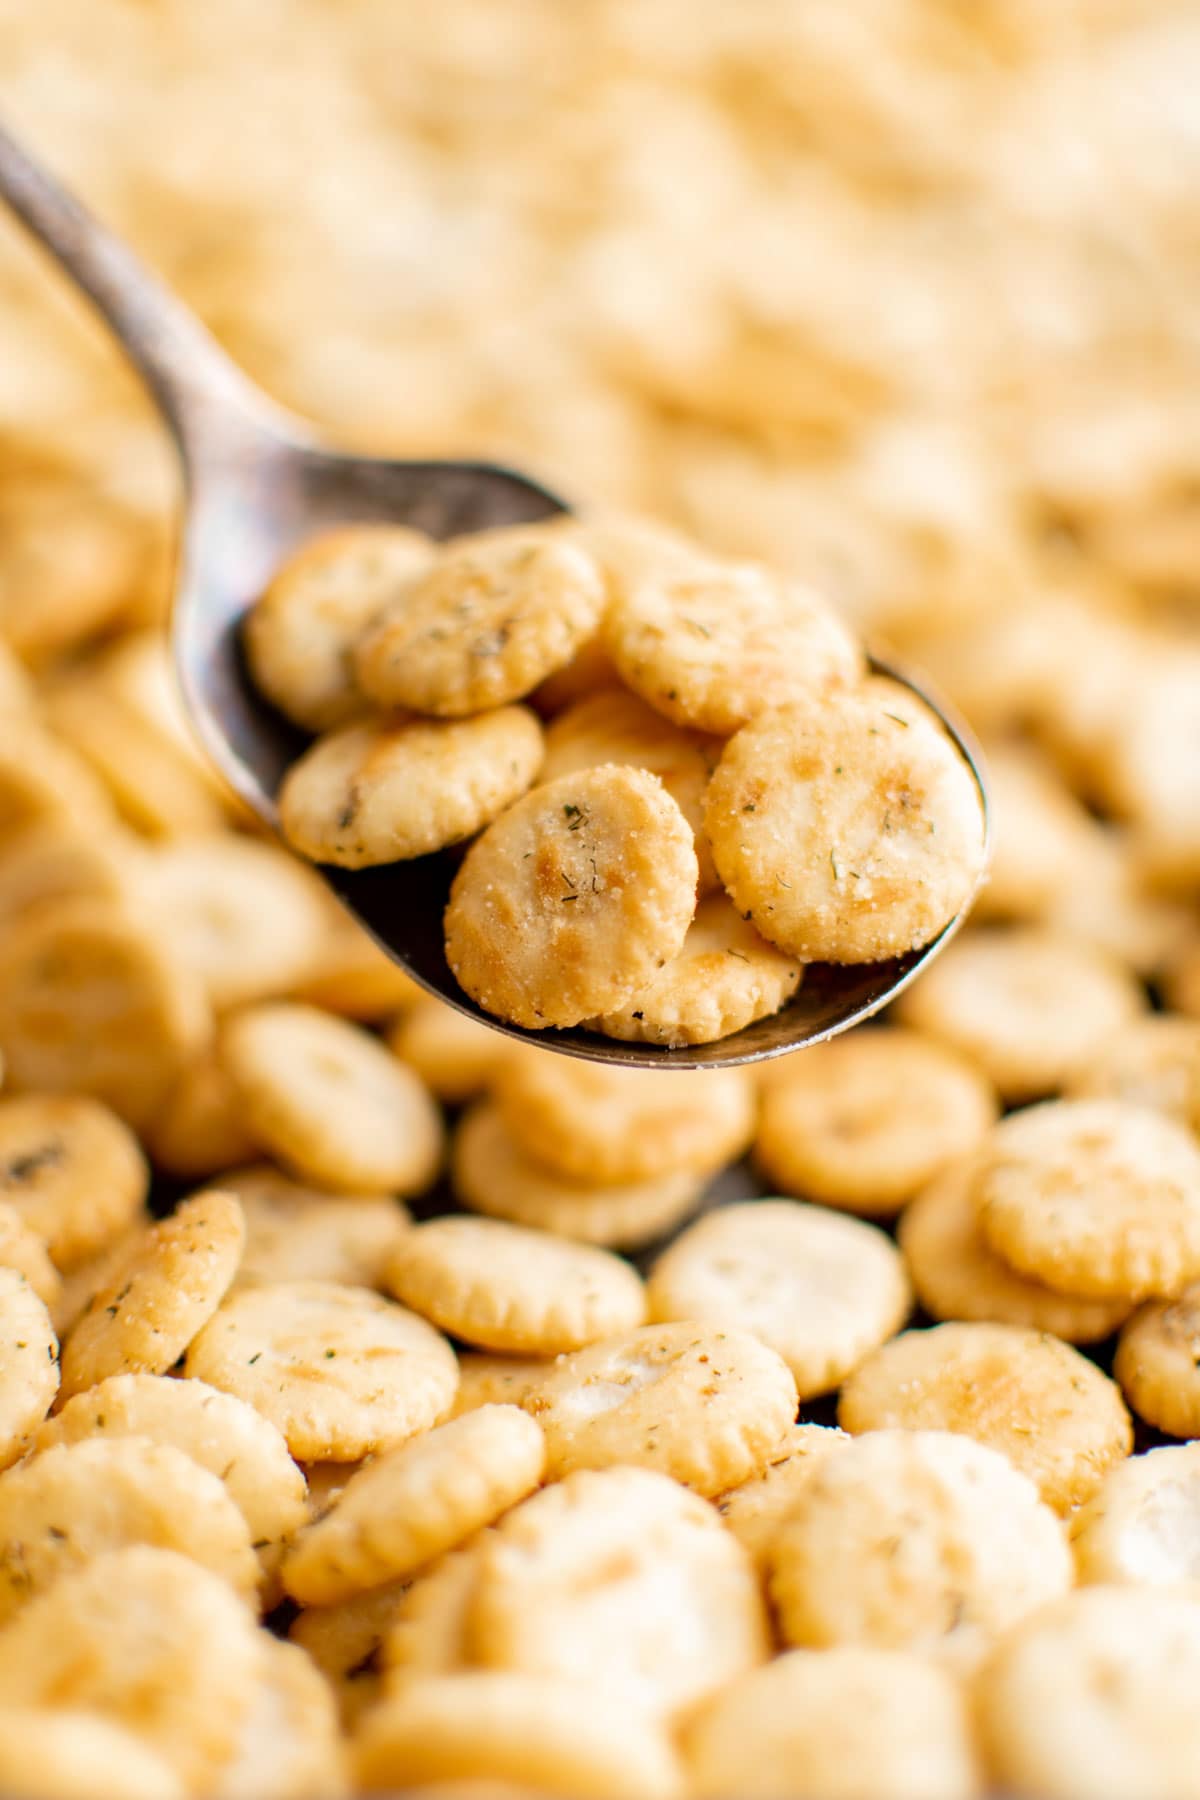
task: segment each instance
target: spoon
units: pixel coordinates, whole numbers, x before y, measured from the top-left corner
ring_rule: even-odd
[[[569,510],[565,502],[529,478],[499,465],[465,461],[393,461],[341,453],[326,447],[310,427],[256,389],[190,312],[0,127],[0,196],[97,308],[143,378],[179,448],[187,496],[172,627],[173,653],[186,707],[203,746],[230,786],[268,826],[278,829],[277,794],[284,774],[308,741],[256,693],[248,678],[239,645],[242,620],[279,565],[303,542],[326,528],[353,522],[400,522],[440,540],[465,532],[541,519]],[[812,965],[788,1007],[717,1043],[671,1049],[612,1040],[582,1029],[530,1032],[485,1014],[459,988],[446,962],[441,921],[456,860],[444,853],[358,872],[323,866],[319,871],[342,904],[420,985],[447,1003],[507,1035],[583,1058],[625,1067],[699,1069],[758,1061],[823,1040],[873,1015],[912,981],[962,924],[971,900],[928,947],[889,961],[857,966]],[[872,659],[873,668],[907,684],[939,713],[979,784],[986,822],[987,798],[978,749],[965,727],[918,683],[888,663]]]

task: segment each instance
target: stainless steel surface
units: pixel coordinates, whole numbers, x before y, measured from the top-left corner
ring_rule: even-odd
[[[390,461],[338,453],[324,446],[310,428],[253,387],[187,309],[0,127],[0,195],[99,310],[150,388],[179,448],[187,489],[172,630],[176,666],[189,713],[207,751],[236,792],[271,826],[277,825],[276,796],[284,771],[307,741],[256,694],[245,673],[239,642],[241,620],[283,558],[311,533],[339,523],[386,520],[412,525],[438,539],[491,526],[536,520],[568,509],[562,500],[516,471],[483,463]],[[365,871],[321,870],[339,899],[420,985],[506,1034],[574,1055],[625,1066],[694,1069],[756,1061],[829,1037],[878,1011],[942,948],[963,920],[965,909],[932,945],[903,959],[857,967],[813,966],[788,1008],[716,1044],[671,1050],[610,1040],[582,1030],[528,1032],[490,1018],[461,993],[444,959],[442,916],[455,859],[443,854]],[[988,803],[977,748],[964,727],[927,693],[955,737]],[[922,692],[917,682],[884,663],[875,664]]]

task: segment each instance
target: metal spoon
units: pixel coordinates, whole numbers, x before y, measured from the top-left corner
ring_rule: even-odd
[[[494,526],[536,520],[568,510],[564,502],[529,478],[500,466],[469,462],[387,461],[331,451],[306,425],[257,390],[181,303],[0,127],[0,196],[98,309],[151,390],[180,452],[187,492],[172,633],[174,657],[187,709],[206,751],[238,795],[271,827],[277,826],[276,796],[283,774],[307,741],[250,686],[238,639],[243,617],[287,554],[318,530],[353,521],[391,521],[415,527],[437,539]],[[393,958],[432,994],[504,1033],[570,1054],[625,1067],[700,1069],[754,1061],[787,1052],[835,1034],[879,1011],[946,945],[970,907],[965,907],[932,944],[905,957],[867,966],[810,966],[795,1000],[781,1012],[715,1044],[671,1049],[615,1041],[580,1029],[531,1033],[484,1014],[459,988],[444,959],[442,917],[454,861],[446,853],[358,872],[326,867],[321,872],[336,896]],[[916,682],[878,660],[874,668],[905,682],[937,709],[975,775],[988,811],[978,751],[967,730]]]

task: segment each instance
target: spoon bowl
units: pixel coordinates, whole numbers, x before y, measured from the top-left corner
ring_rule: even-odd
[[[241,622],[281,563],[304,542],[327,528],[357,522],[386,522],[413,527],[438,540],[492,527],[535,521],[569,510],[564,501],[521,473],[479,461],[397,461],[346,454],[325,446],[309,427],[253,387],[189,311],[1,128],[0,193],[18,218],[97,307],[150,389],[180,451],[187,495],[172,623],[173,656],[187,711],[208,755],[240,798],[271,828],[278,828],[276,797],[285,772],[309,740],[272,708],[250,683],[241,650]],[[446,852],[357,872],[324,866],[319,871],[342,904],[420,985],[450,1005],[511,1037],[576,1056],[626,1067],[700,1069],[752,1062],[828,1038],[881,1010],[942,949],[964,920],[970,901],[931,944],[902,958],[858,966],[810,965],[794,1000],[780,1012],[714,1044],[669,1048],[612,1040],[582,1029],[530,1032],[486,1014],[461,991],[445,960],[442,918],[457,858]],[[987,822],[987,795],[978,749],[964,726],[911,676],[875,658],[872,668],[907,684],[937,711],[976,778]]]

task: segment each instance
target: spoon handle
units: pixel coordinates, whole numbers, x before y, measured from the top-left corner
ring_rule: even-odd
[[[261,429],[269,426],[272,406],[248,381],[194,315],[25,150],[0,124],[0,197],[99,311],[149,386],[188,464],[199,460],[208,437],[228,434],[228,426],[238,416]]]

